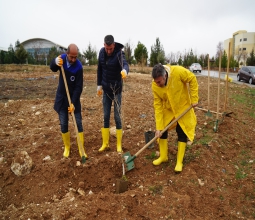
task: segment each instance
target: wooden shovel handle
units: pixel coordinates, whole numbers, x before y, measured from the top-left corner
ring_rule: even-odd
[[[72,113],[71,111],[71,116],[72,116],[75,128],[76,135],[78,142],[78,146],[82,155],[83,158],[85,156],[84,149],[82,146],[82,144],[80,138],[78,134],[78,129],[75,116],[73,111]],[[61,70],[64,82],[67,95],[69,106],[71,106],[72,102],[71,104],[71,100],[68,87],[66,79],[65,72],[63,66],[61,66]]]
[[[174,124],[183,116],[194,106],[190,105],[185,111],[167,125],[165,129],[161,131],[161,135],[162,134],[166,131]],[[143,147],[134,155],[136,157],[144,150],[152,143],[159,137],[157,137],[156,136]]]

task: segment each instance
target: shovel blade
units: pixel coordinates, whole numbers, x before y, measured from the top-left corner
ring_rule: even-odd
[[[133,161],[135,158],[135,156],[131,156],[130,152],[127,152],[123,154],[123,157],[125,161],[126,165],[127,171],[129,171],[133,169],[134,169],[135,166]]]

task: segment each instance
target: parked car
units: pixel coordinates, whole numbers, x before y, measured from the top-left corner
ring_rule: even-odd
[[[201,65],[198,63],[193,63],[189,68],[190,71],[194,73],[195,72],[200,72],[201,74],[202,69]]]
[[[249,82],[249,84],[255,84],[255,66],[243,66],[243,67],[239,69],[237,76],[237,80],[239,81],[243,80],[247,82]]]

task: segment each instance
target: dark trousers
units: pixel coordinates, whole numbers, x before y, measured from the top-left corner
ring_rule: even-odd
[[[64,133],[68,132],[68,126],[69,114],[67,110],[60,110],[59,115],[60,124],[61,128],[61,132]],[[78,132],[83,132],[82,119],[81,112],[73,114],[75,115],[76,122],[77,124]]]
[[[180,123],[177,123],[176,130],[178,138],[178,142],[187,142],[187,137],[185,133],[183,131],[180,125],[178,124]],[[167,139],[168,137],[168,131],[165,131],[160,138],[163,139]]]

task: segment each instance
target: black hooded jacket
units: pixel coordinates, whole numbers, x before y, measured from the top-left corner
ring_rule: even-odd
[[[122,90],[122,80],[121,73],[122,69],[125,69],[128,74],[129,70],[129,67],[127,62],[125,59],[125,55],[123,51],[122,50],[124,46],[122,44],[115,42],[115,47],[113,53],[109,56],[108,57],[104,47],[100,50],[98,59],[97,80],[97,84],[98,86],[102,85],[103,91],[109,94],[117,94],[121,92]]]

